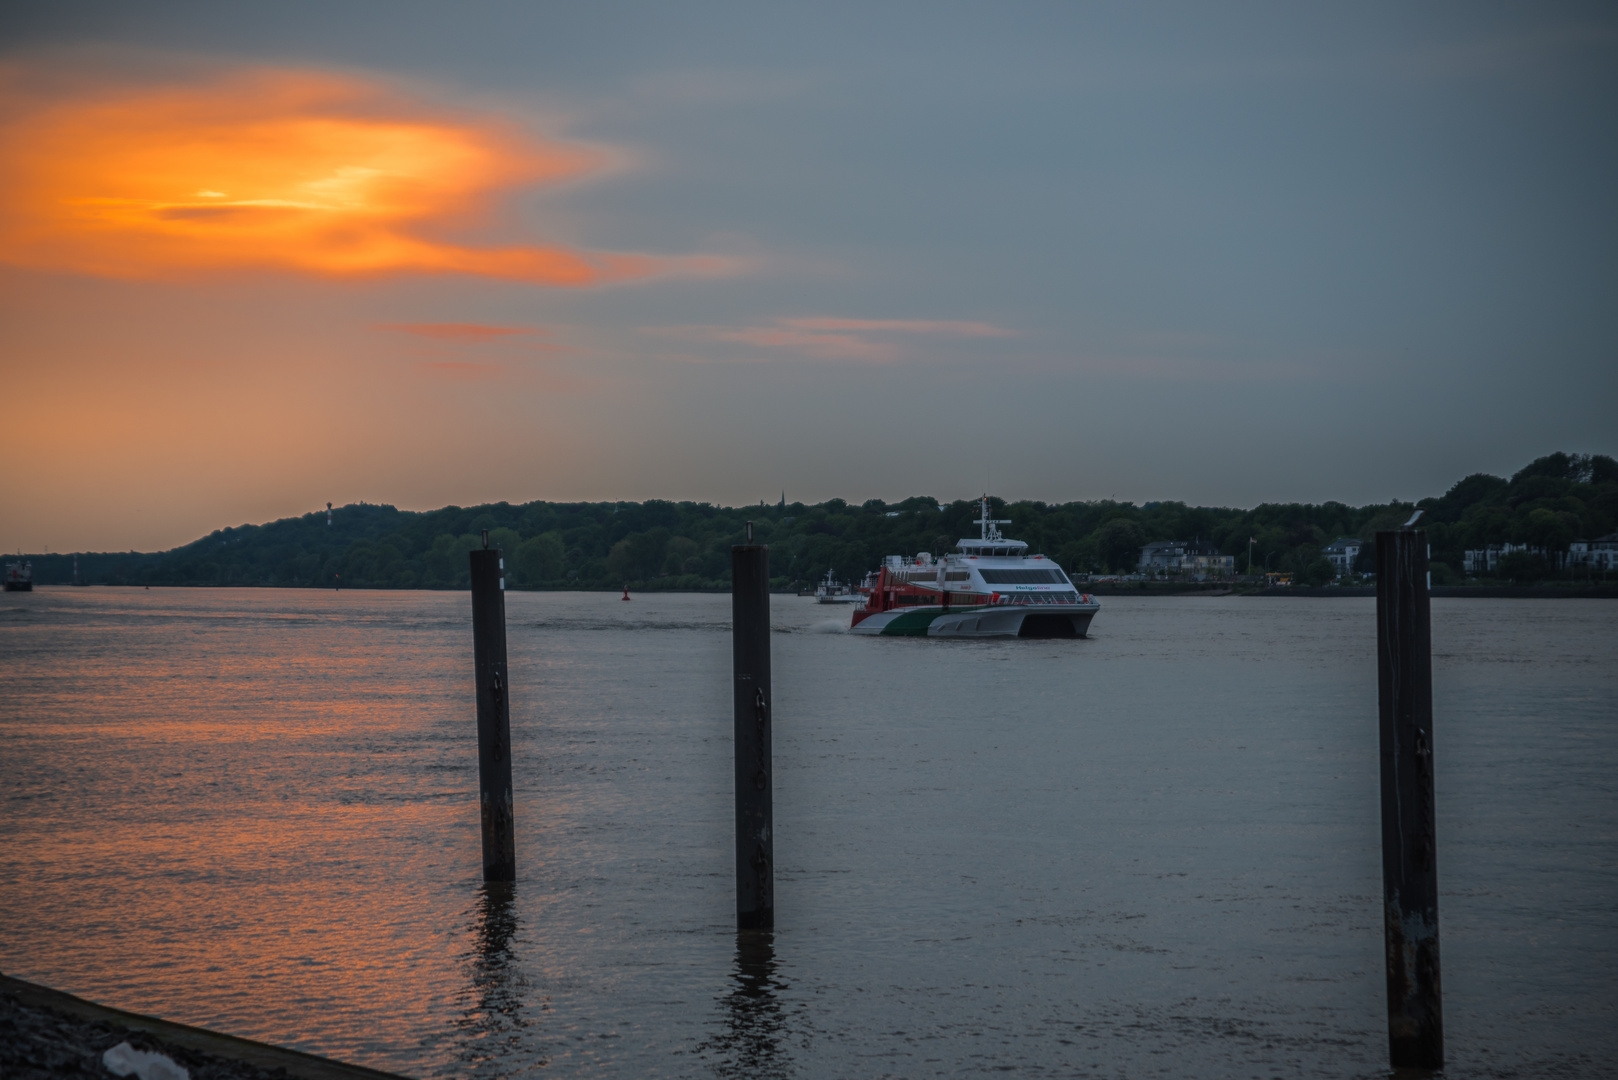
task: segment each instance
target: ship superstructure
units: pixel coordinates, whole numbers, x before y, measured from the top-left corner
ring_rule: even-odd
[[[960,539],[954,552],[935,557],[930,553],[885,558],[864,607],[854,611],[851,629],[854,633],[941,637],[1083,637],[1100,606],[1092,597],[1080,591],[1056,562],[1040,554],[1028,555],[1026,542],[1005,538],[998,527],[1011,522],[990,518],[987,495],[981,500],[980,537]]]
[[[859,603],[866,599],[858,588],[840,583],[835,578],[834,571],[829,569],[826,576],[813,593],[820,604]]]

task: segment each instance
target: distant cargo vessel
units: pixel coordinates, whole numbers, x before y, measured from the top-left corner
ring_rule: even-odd
[[[987,496],[981,501],[980,538],[959,540],[956,552],[935,558],[925,551],[912,559],[892,555],[885,559],[865,606],[853,613],[851,631],[858,634],[943,637],[1083,637],[1100,606],[1090,595],[1081,593],[1054,561],[1039,555],[1027,556],[1027,543],[1002,537],[998,527],[1010,521],[990,519]]]
[[[4,591],[9,592],[32,591],[33,587],[31,562],[21,561],[8,564],[4,580]]]

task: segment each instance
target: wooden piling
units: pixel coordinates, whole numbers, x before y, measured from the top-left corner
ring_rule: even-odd
[[[768,546],[751,544],[752,530],[748,522],[748,543],[732,547],[733,685],[736,896],[738,930],[774,929],[773,871],[773,829],[771,735],[771,702]]]
[[[488,881],[515,881],[513,804],[503,567],[500,549],[471,550],[470,555],[474,656],[484,879]]]
[[[1391,1065],[1396,1068],[1439,1069],[1444,1063],[1438,930],[1432,706],[1431,641],[1427,535],[1413,527],[1421,516],[1419,512],[1399,531],[1376,534],[1381,793],[1386,971]]]

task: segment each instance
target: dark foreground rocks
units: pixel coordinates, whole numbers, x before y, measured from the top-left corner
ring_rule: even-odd
[[[113,1076],[101,1059],[106,1050],[126,1041],[135,1049],[163,1054],[188,1071],[191,1080],[400,1080],[389,1074],[101,1006],[42,986],[0,975],[0,1077],[4,1080],[42,1080],[61,1077],[106,1079]]]

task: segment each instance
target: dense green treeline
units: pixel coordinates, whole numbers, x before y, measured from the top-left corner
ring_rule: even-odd
[[[498,504],[415,513],[364,503],[336,509],[328,526],[324,510],[263,525],[228,528],[169,552],[80,554],[80,579],[109,584],[465,589],[468,578],[467,550],[480,545],[481,530],[507,555],[508,583],[515,588],[618,588],[708,589],[728,587],[729,547],[742,540],[745,521],[754,520],[756,540],[770,545],[777,584],[810,583],[832,569],[842,581],[857,580],[884,555],[947,551],[959,537],[975,536],[978,503],[915,497],[891,504],[874,499],[856,507],[836,499],[822,504],[728,508],[690,502]],[[1250,545],[1253,568],[1291,572],[1299,581],[1322,582],[1332,573],[1320,550],[1339,536],[1371,537],[1409,517],[1412,505],[1266,504],[1247,510],[1188,506],[1174,501],[1137,505],[1110,501],[1058,504],[990,501],[997,517],[1011,519],[1004,531],[1078,573],[1133,571],[1141,544],[1162,539],[1205,539],[1237,558],[1237,571],[1246,571]],[[1463,551],[1493,543],[1529,544],[1545,553],[1517,558],[1512,574],[1522,579],[1554,576],[1555,555],[1575,539],[1603,536],[1618,528],[1618,462],[1607,456],[1557,453],[1536,460],[1509,479],[1479,474],[1466,477],[1442,496],[1422,500],[1433,548],[1435,583],[1455,579]],[[72,555],[34,555],[36,581],[48,585],[72,581]]]

